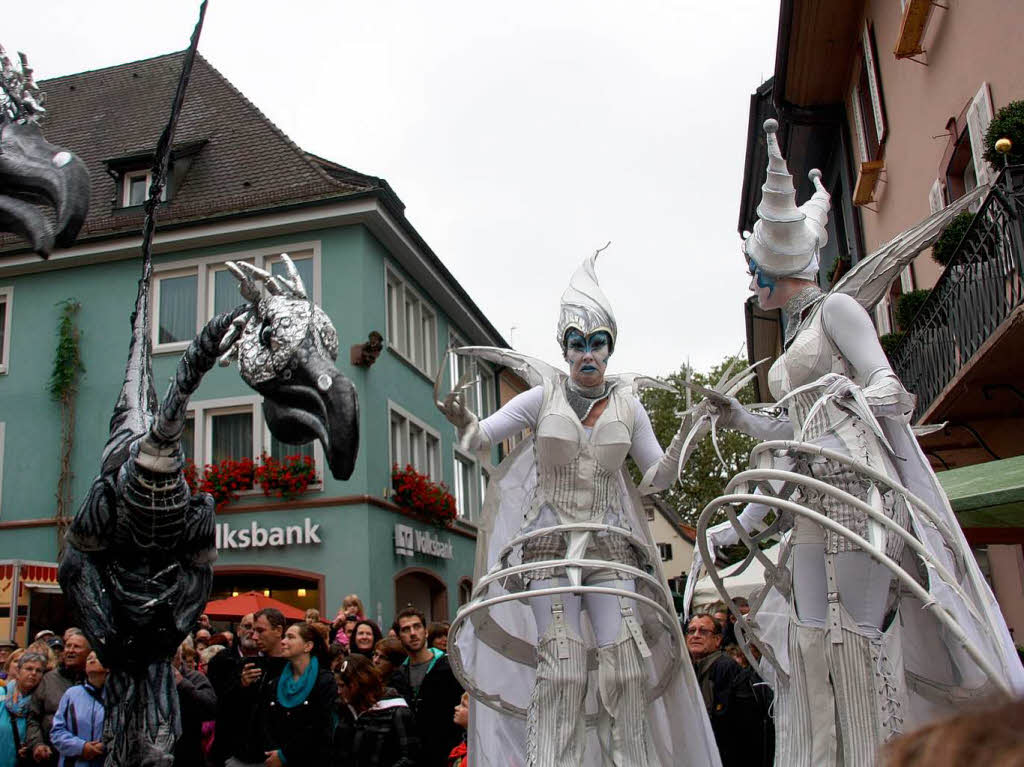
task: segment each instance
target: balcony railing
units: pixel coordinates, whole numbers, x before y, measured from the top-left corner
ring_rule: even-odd
[[[986,341],[1024,300],[1024,225],[1024,166],[1013,166],[1002,171],[988,194],[946,268],[892,354],[892,363],[906,388],[917,395],[916,417],[925,413],[949,383],[972,359]]]

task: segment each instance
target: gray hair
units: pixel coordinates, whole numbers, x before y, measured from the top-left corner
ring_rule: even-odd
[[[17,661],[18,668],[22,668],[27,663],[32,662],[36,662],[41,664],[45,670],[48,664],[49,660],[46,656],[41,653],[31,651],[33,652],[25,652]]]
[[[715,618],[713,613],[706,611],[700,611],[692,614],[687,622],[687,627],[694,619],[703,618],[708,618],[712,623],[714,628],[712,632],[716,635],[720,635],[723,633],[723,629],[719,621]]]

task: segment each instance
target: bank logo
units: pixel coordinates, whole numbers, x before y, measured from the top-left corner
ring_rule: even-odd
[[[404,556],[413,556],[418,553],[438,558],[453,559],[453,545],[451,541],[437,536],[429,532],[422,532],[404,524],[395,524],[395,553]]]
[[[405,525],[395,524],[395,552],[400,555],[409,556],[413,556],[415,552],[414,547],[414,528]]]

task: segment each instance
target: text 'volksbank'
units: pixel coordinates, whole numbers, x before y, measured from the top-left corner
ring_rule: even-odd
[[[320,544],[321,540],[318,533],[320,525],[312,523],[308,517],[303,520],[303,525],[295,525],[264,527],[254,521],[247,527],[233,528],[227,523],[217,523],[216,528],[216,549],[239,549],[258,548],[268,546],[301,545]]]

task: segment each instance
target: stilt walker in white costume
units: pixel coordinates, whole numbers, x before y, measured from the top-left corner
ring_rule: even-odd
[[[778,418],[748,411],[734,399],[711,394],[708,420],[764,440],[751,454],[751,469],[736,476],[699,518],[698,543],[703,562],[712,562],[716,548],[741,541],[767,566],[768,586],[754,598],[749,616],[737,616],[740,641],[762,650],[761,672],[775,686],[776,764],[791,767],[865,766],[874,764],[879,746],[898,734],[974,700],[996,694],[1024,693],[1024,674],[1000,612],[942,492],[909,426],[915,400],[893,373],[867,313],[906,264],[937,237],[946,221],[985,192],[984,188],[901,235],[862,262],[827,295],[815,285],[819,249],[825,244],[829,199],[816,170],[809,174],[817,191],[801,208],[796,207],[793,183],[776,140],[777,122],[766,121],[769,166],[756,226],[743,248],[761,308],[782,308],[786,315],[785,351],[770,370],[767,382],[786,414]],[[783,540],[777,569],[757,550],[759,541],[782,532]],[[723,508],[729,520],[708,530],[708,520]],[[728,602],[728,594],[712,564],[708,571]]]
[[[449,648],[453,669],[474,698],[468,748],[475,766],[577,767],[583,765],[666,767],[719,765],[718,753],[638,493],[623,466],[629,454],[644,473],[642,491],[655,492],[675,480],[685,428],[664,455],[637,394],[640,387],[659,383],[637,376],[606,376],[605,369],[617,342],[616,321],[595,276],[596,253],[578,268],[562,298],[557,337],[570,374],[508,350],[466,346],[454,352],[512,367],[533,386],[481,422],[461,404],[462,380],[439,406],[457,428],[463,448],[480,452],[528,428],[532,431],[491,476],[478,541],[473,595],[451,626]]]

